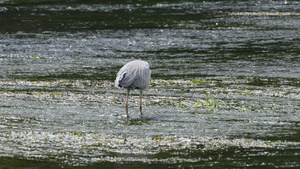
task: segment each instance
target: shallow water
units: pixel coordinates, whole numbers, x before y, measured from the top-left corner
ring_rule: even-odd
[[[256,167],[271,168],[299,168],[300,138],[299,132],[300,110],[300,78],[299,11],[300,3],[296,1],[228,1],[224,2],[212,1],[199,2],[195,1],[166,3],[157,1],[130,1],[122,3],[113,0],[102,3],[93,0],[88,3],[49,1],[2,1],[0,5],[0,19],[3,24],[0,29],[0,161],[0,168],[13,168],[17,167],[34,168],[77,168],[109,168],[113,167],[132,168],[191,168],[195,167],[236,168]],[[119,68],[125,63],[134,59],[141,59],[149,61],[152,72],[152,79],[148,88],[144,93],[143,107],[144,116],[140,118],[138,107],[138,90],[131,93],[129,109],[131,118],[127,120],[124,108],[125,90],[116,89],[113,85],[115,76]]]

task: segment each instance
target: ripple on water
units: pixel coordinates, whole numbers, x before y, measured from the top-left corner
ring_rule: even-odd
[[[299,1],[243,1],[205,2],[183,2],[161,3],[147,1],[116,3],[86,3],[72,2],[56,4],[52,3],[31,1],[19,3],[15,1],[3,1],[0,5],[0,14],[10,16],[1,18],[0,40],[0,156],[9,158],[51,162],[73,166],[85,166],[101,164],[143,164],[154,163],[162,165],[169,164],[174,168],[207,167],[226,168],[260,167],[271,167],[276,168],[299,167],[299,76],[300,72],[299,57]],[[152,78],[149,88],[144,92],[143,103],[144,117],[139,117],[139,91],[132,91],[129,102],[131,119],[126,118],[124,110],[125,90],[115,89],[113,82],[117,71],[125,63],[134,59],[141,59],[149,61],[152,72]]]

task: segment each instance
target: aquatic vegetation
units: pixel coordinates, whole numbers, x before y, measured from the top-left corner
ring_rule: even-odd
[[[148,1],[100,3],[77,1],[50,3],[33,0],[23,1],[4,1],[0,8],[1,18],[4,24],[0,29],[1,48],[0,61],[0,168],[8,167],[2,162],[19,159],[31,165],[22,168],[47,168],[50,164],[57,163],[60,168],[85,167],[96,168],[131,168],[142,165],[146,168],[232,168],[299,168],[299,114],[300,110],[299,67],[299,12],[295,12],[300,3],[296,1],[239,1],[237,6],[233,1],[178,1],[166,2]],[[127,120],[124,115],[124,97],[126,92],[117,90],[112,84],[120,65],[134,59],[146,59],[151,65],[153,72],[152,80],[144,95],[145,115],[140,117],[138,111],[138,91],[133,91],[130,102],[132,118]],[[37,166],[38,161],[45,161],[46,167]]]
[[[43,56],[34,55],[32,56],[31,57],[31,58],[36,59],[45,59],[45,57]]]
[[[204,79],[198,79],[200,80],[193,79],[193,81],[192,79],[190,83],[193,84],[203,85],[201,84],[206,83],[206,80]]]
[[[207,109],[214,110],[218,108],[219,106],[219,102],[213,97],[215,96],[209,93],[207,93],[204,101],[200,99],[197,102],[193,107],[194,108],[203,107]]]
[[[189,137],[180,137],[144,136],[137,137],[135,136],[124,137],[113,134],[87,133],[71,132],[73,133],[63,132],[58,133],[46,132],[20,132],[10,131],[12,132],[0,133],[2,139],[11,144],[17,145],[21,148],[13,147],[0,147],[0,152],[4,155],[12,155],[19,148],[18,152],[23,153],[21,145],[31,145],[30,151],[25,152],[28,158],[36,158],[36,153],[40,154],[39,157],[40,160],[48,158],[52,156],[56,156],[55,160],[66,160],[67,164],[76,165],[87,165],[91,162],[90,157],[96,162],[140,162],[155,163],[159,161],[164,164],[175,164],[182,163],[182,161],[198,162],[205,161],[206,153],[211,153],[215,151],[219,152],[225,150],[228,154],[240,155],[244,155],[249,152],[258,153],[262,150],[269,152],[271,148],[278,148],[277,151],[282,147],[289,146],[291,149],[300,146],[298,142],[294,142],[275,140],[276,141],[253,139],[237,138]],[[179,154],[185,154],[194,153],[196,152],[200,153],[203,158],[201,158],[182,156]],[[66,159],[65,152],[69,153],[74,151],[77,152],[68,156],[74,160],[71,161]],[[228,152],[231,148],[236,152]],[[149,158],[150,155],[155,158]],[[156,159],[160,156],[163,158]],[[243,149],[243,151],[239,151],[239,149]],[[51,151],[44,152],[51,149]]]
[[[2,92],[2,93],[6,94],[10,94],[11,92],[12,91],[4,90],[0,92]]]
[[[197,100],[197,102],[196,103],[186,102],[180,102],[180,108],[183,108],[187,106],[187,107],[192,108],[197,108],[195,109],[202,108],[207,109],[211,111],[215,111],[215,110],[219,109],[221,104],[223,104],[221,105],[225,104],[216,99],[214,95],[209,93],[206,93],[206,95],[205,99],[201,99]]]
[[[86,133],[84,131],[83,133],[73,132],[73,134],[79,136],[77,137],[86,136]]]
[[[150,85],[154,87],[158,86],[171,87],[177,87],[175,88],[181,87],[185,88],[190,87],[201,86],[201,85],[210,83],[211,82],[205,79],[201,79],[185,80],[179,79],[173,80],[169,79],[171,80],[152,80],[150,84]]]

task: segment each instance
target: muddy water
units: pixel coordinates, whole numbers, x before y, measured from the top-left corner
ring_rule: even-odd
[[[132,168],[191,168],[195,167],[236,168],[256,167],[299,168],[300,138],[299,132],[300,110],[300,77],[300,38],[299,28],[300,4],[296,1],[208,1],[202,2],[192,1],[188,2],[176,1],[170,3],[155,1],[133,1],[121,3],[116,1],[80,3],[74,2],[65,3],[58,1],[46,2],[5,1],[0,4],[1,33],[0,39],[0,168],[13,168],[17,167],[34,168],[77,168],[109,168],[113,167]],[[138,107],[138,91],[132,92],[129,107],[131,118],[126,118],[124,109],[125,91],[114,87],[113,82],[118,69],[125,63],[135,59],[147,60],[151,64],[152,78],[149,88],[144,92],[144,116],[140,118]]]

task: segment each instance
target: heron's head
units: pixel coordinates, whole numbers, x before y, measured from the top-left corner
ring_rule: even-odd
[[[145,61],[144,61],[146,66],[149,67],[150,67],[151,64],[149,62]]]

